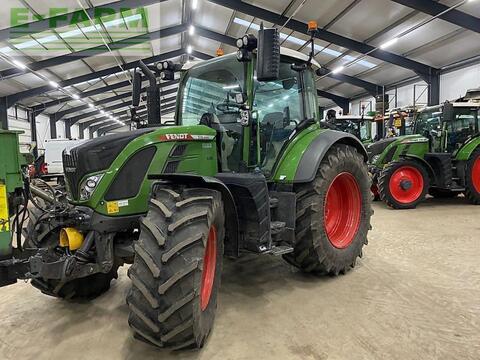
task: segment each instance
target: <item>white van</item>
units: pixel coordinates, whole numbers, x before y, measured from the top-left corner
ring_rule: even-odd
[[[63,165],[62,154],[65,149],[70,149],[77,146],[88,140],[78,140],[56,139],[52,139],[48,140],[45,140],[45,150],[44,159],[46,174],[41,175],[48,178],[62,176],[63,174]]]

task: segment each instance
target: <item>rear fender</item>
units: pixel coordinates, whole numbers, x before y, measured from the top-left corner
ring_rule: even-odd
[[[356,137],[350,134],[331,130],[327,130],[318,134],[318,136],[312,140],[304,152],[300,160],[295,174],[294,183],[308,183],[314,180],[322,160],[333,145],[342,144],[355,147],[360,154],[364,157],[364,161],[368,162],[368,156],[364,146]]]
[[[238,216],[234,199],[232,194],[225,184],[213,177],[177,174],[160,174],[158,175],[149,175],[147,179],[152,180],[168,181],[175,184],[206,188],[218,191],[222,194],[222,199],[224,203],[225,219],[225,229],[226,233],[225,242],[225,255],[232,257],[239,257],[239,229]]]

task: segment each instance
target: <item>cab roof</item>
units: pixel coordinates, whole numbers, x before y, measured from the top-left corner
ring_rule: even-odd
[[[281,55],[287,57],[305,62],[308,62],[309,56],[301,52],[284,47],[281,47]],[[207,61],[211,61],[212,59],[208,60],[190,61],[184,64],[182,68],[183,71],[189,70]],[[312,59],[311,63],[314,69],[320,69],[321,65],[314,59]],[[223,56],[236,56],[236,54],[228,54]]]

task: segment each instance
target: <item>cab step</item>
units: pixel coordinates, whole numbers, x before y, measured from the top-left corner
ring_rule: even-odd
[[[274,246],[269,250],[263,253],[266,254],[267,254],[275,256],[280,256],[285,254],[292,253],[294,250],[294,248],[289,246]]]
[[[276,221],[272,221],[270,225],[271,231],[271,236],[276,235],[280,233],[285,230],[286,224],[285,222]]]

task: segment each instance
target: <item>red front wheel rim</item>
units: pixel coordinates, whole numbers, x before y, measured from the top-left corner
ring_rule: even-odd
[[[215,226],[212,225],[209,231],[208,238],[203,261],[203,266],[201,286],[200,295],[200,306],[202,311],[206,310],[209,304],[213,288],[215,278],[217,255],[217,232]]]
[[[359,186],[354,176],[346,171],[336,176],[330,185],[326,195],[324,210],[324,217],[326,234],[331,244],[338,249],[343,249],[348,247],[353,241],[358,231],[361,221],[362,198]]]
[[[480,193],[480,155],[475,161],[473,165],[472,172],[471,177],[472,175],[472,183],[477,193]]]
[[[416,168],[412,166],[404,166],[397,169],[392,175],[389,182],[389,187],[391,195],[397,202],[405,204],[413,203],[419,199],[424,189],[424,181],[422,173]]]

